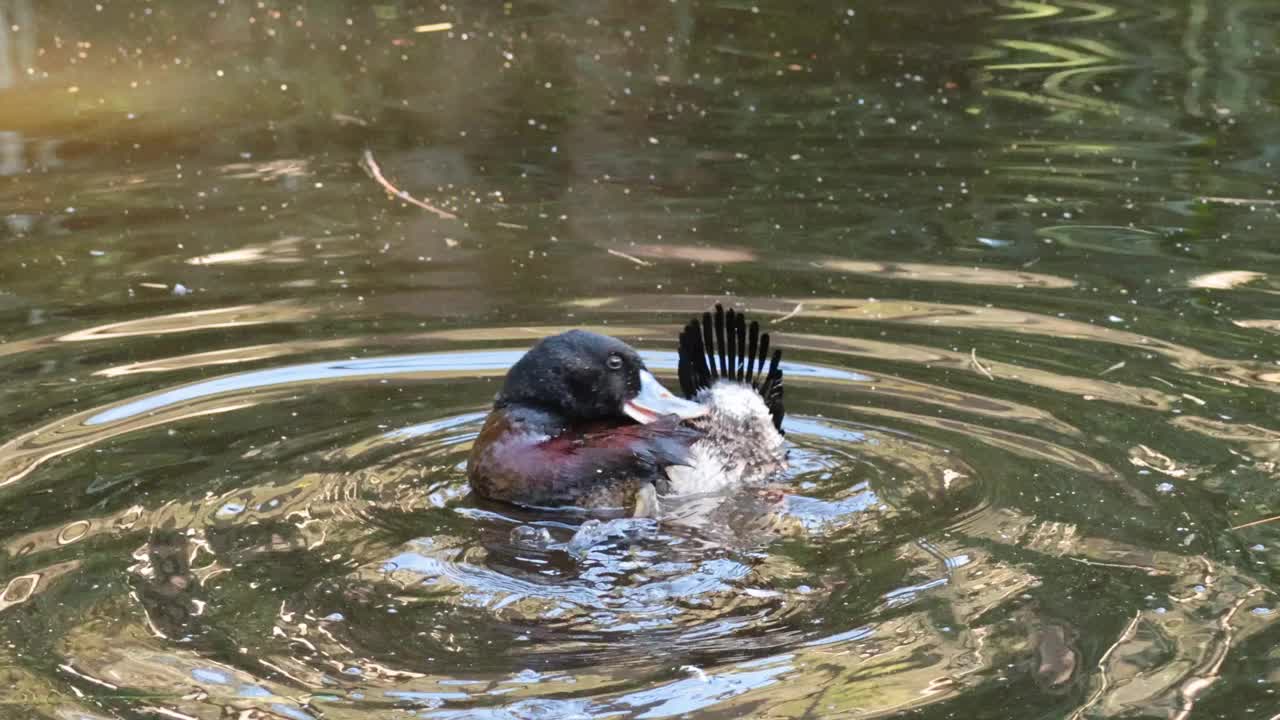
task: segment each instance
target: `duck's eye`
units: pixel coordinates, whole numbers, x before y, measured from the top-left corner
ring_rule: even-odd
[[[610,355],[606,361],[607,368],[611,370],[618,370],[622,368],[624,363],[622,357],[618,355]]]

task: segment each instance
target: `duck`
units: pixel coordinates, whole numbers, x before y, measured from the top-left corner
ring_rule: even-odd
[[[661,499],[722,493],[736,487],[762,483],[786,469],[786,453],[782,425],[784,415],[781,349],[770,350],[770,336],[739,312],[719,305],[688,322],[679,333],[677,372],[681,395],[671,392],[652,374],[635,348],[616,338],[578,328],[541,339],[509,369],[469,454],[466,472],[472,492],[482,498],[535,509],[576,509],[637,517],[656,517]]]

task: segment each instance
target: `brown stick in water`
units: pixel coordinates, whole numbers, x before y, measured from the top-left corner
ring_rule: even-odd
[[[1229,530],[1233,531],[1251,527],[1280,520],[1280,515],[1277,515],[1261,519],[1230,527]]]
[[[636,257],[614,249],[607,249],[608,254],[625,259],[638,265],[643,266],[649,266],[653,264],[651,263]]]
[[[375,160],[371,150],[365,150],[363,156],[363,165],[373,178],[377,182],[390,194],[404,201],[433,213],[443,219],[457,219],[457,215],[414,198],[408,193],[397,188],[386,179],[382,173],[380,167]]]
[[[793,310],[780,317],[771,320],[770,323],[775,324],[791,319],[801,313],[804,308],[804,303],[798,303]]]
[[[995,380],[993,373],[981,363],[976,355],[976,348],[971,348],[971,361],[973,366],[990,380]]]

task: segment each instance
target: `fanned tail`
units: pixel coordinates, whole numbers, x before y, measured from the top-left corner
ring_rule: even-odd
[[[783,401],[783,374],[780,367],[781,349],[774,350],[770,357],[770,337],[768,333],[761,333],[758,321],[747,323],[744,315],[732,309],[727,311],[717,302],[714,315],[708,311],[699,319],[691,319],[679,336],[678,376],[682,392],[688,398],[693,398],[700,390],[710,387],[718,378],[727,378],[749,385],[761,396],[769,410],[774,425],[780,430],[785,411]]]

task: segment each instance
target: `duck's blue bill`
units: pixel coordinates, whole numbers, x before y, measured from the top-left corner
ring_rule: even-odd
[[[673,394],[660,384],[658,380],[647,370],[640,370],[640,392],[624,404],[623,410],[626,415],[640,423],[645,424],[651,423],[666,415],[675,415],[682,419],[696,418],[705,415],[709,410],[706,406],[679,397]]]

